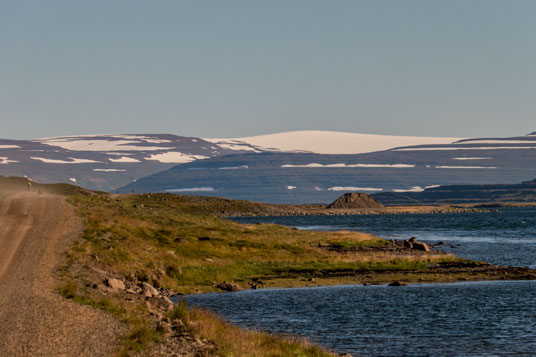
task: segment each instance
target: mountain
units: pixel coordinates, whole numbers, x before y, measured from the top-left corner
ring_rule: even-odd
[[[310,130],[308,131],[295,131],[249,137],[230,139],[211,139],[205,138],[204,140],[229,148],[238,148],[246,146],[257,148],[257,152],[273,151],[282,152],[302,152],[322,154],[359,154],[386,150],[398,147],[438,144],[449,144],[463,139],[460,138],[405,136],[379,135],[325,131],[318,131]]]
[[[419,192],[439,186],[466,184],[512,184],[536,177],[536,136],[528,135],[519,137],[463,139],[448,143],[434,144],[422,144],[366,153],[337,155],[296,152],[267,152],[226,155],[179,165],[165,171],[146,177],[119,189],[118,192],[150,192],[154,191],[219,196],[236,199],[244,199],[276,203],[330,203],[345,192],[359,192],[374,193],[390,191],[396,193]],[[250,145],[260,144],[251,140]]]
[[[229,139],[205,139],[164,134],[81,135],[27,140],[14,140],[0,139],[0,176],[27,176],[42,183],[61,182],[74,183],[90,189],[109,191],[128,184],[148,175],[160,172],[176,165],[229,154],[275,152],[289,150],[303,152],[357,153],[364,151],[372,151],[397,144],[418,144],[434,142],[453,142],[453,138],[400,137],[316,131],[300,131],[245,138]]]
[[[56,137],[30,140],[0,140],[0,176],[27,176],[39,182],[68,182],[92,189],[117,192],[148,192],[157,191],[220,196],[277,203],[330,203],[345,192],[395,192],[399,193],[423,191],[428,188],[448,185],[518,183],[536,177],[536,135],[502,138],[450,138],[372,135],[323,131],[299,131],[231,139],[206,139],[165,134],[129,134]]]
[[[426,205],[449,204],[464,204],[469,203],[473,204],[478,203],[482,204],[516,202],[516,203],[531,202],[536,202],[536,179],[517,184],[475,185],[453,185],[427,189],[421,192],[416,192],[400,193],[390,192],[380,193],[373,195],[375,199],[387,205],[409,205],[422,204]]]
[[[75,183],[87,188],[108,191],[127,184],[145,176],[165,170],[178,164],[234,153],[244,153],[254,149],[245,143],[240,148],[230,149],[194,137],[183,137],[166,134],[132,134],[127,135],[92,135],[59,137],[29,140],[14,140],[0,139],[0,176],[26,176],[43,183],[60,182]]]

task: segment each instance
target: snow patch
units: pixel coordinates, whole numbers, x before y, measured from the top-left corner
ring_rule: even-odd
[[[21,147],[17,145],[0,145],[0,149],[16,149]]]
[[[396,149],[393,151],[441,151],[464,150],[491,150],[514,149],[536,149],[536,145],[534,146],[508,146],[504,147],[504,146],[480,147],[445,147],[423,148],[404,148]]]
[[[464,144],[516,144],[529,144],[536,143],[536,141],[530,140],[507,140],[509,139],[501,140],[497,140],[477,139],[473,139],[475,140],[471,140],[452,143],[457,145]]]
[[[492,167],[474,166],[435,166],[435,168],[444,169],[497,169],[497,167]]]
[[[416,165],[406,164],[346,164],[342,163],[334,164],[326,164],[326,165],[315,163],[311,163],[303,165],[298,165],[286,164],[281,166],[281,168],[414,168]]]
[[[419,186],[414,186],[409,189],[393,189],[393,192],[401,193],[406,192],[422,192],[426,189]]]
[[[71,151],[145,151],[168,150],[173,149],[173,147],[145,146],[136,146],[130,144],[139,144],[143,142],[139,140],[120,140],[96,139],[92,140],[73,138],[53,138],[51,139],[45,139],[40,142],[44,144],[54,146],[58,146]]]
[[[59,164],[71,164],[92,163],[101,163],[101,162],[93,160],[86,159],[82,159],[69,157],[69,159],[74,160],[72,161],[67,161],[54,159],[50,159],[38,157],[30,157],[31,159],[41,161],[46,163]]]
[[[249,137],[222,139],[224,138],[204,138],[204,140],[215,143],[221,146],[227,144],[234,144],[251,145],[269,151],[311,152],[322,154],[356,154],[387,150],[398,147],[409,146],[439,144],[449,144],[463,139],[459,138],[431,137],[401,136],[379,135],[327,131],[319,131],[310,130],[306,131],[295,131]]]
[[[19,161],[14,160],[10,160],[6,157],[0,157],[0,164],[1,164],[18,163]]]
[[[231,150],[244,151],[251,151],[257,153],[262,152],[252,147],[246,143],[242,143],[224,142],[219,142],[217,143],[220,148],[222,148]]]
[[[383,189],[381,188],[360,187],[347,186],[337,186],[329,188],[328,187],[328,191],[383,191]]]
[[[452,158],[452,160],[486,160],[493,159],[490,157],[454,157],[456,158]]]
[[[164,163],[186,163],[201,159],[206,159],[210,157],[199,155],[194,155],[184,154],[180,152],[165,152],[167,153],[155,154],[152,155],[148,158],[144,158],[147,160],[153,160],[158,161]]]
[[[213,188],[211,187],[194,187],[192,188],[184,188],[172,189],[164,190],[167,192],[213,192],[217,191]]]
[[[109,159],[110,162],[121,163],[137,163],[141,162],[141,161],[134,158],[123,156],[117,159]]]
[[[242,166],[228,167],[220,167],[217,169],[224,170],[230,170],[243,169],[247,169],[250,167],[247,165],[240,165]]]
[[[76,183],[77,182],[76,178],[71,177],[68,179],[72,182]]]
[[[293,190],[297,188],[298,187],[294,186],[288,185],[290,186],[287,186],[288,191],[289,190]]]
[[[127,170],[123,169],[93,169],[93,171],[100,172],[124,172]]]

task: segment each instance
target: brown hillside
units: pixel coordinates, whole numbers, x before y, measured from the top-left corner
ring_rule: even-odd
[[[367,194],[363,193],[346,193],[326,207],[328,208],[346,208],[344,209],[353,208],[382,208],[385,206]]]

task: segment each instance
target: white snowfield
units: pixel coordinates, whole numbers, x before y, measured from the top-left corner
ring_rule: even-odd
[[[124,156],[121,157],[116,159],[110,158],[109,160],[110,162],[119,163],[138,163],[142,161],[130,157]]]
[[[295,131],[248,137],[223,139],[213,138],[202,139],[220,145],[227,145],[227,147],[249,144],[264,151],[266,150],[296,152],[308,152],[322,154],[356,154],[387,150],[399,147],[421,145],[444,144],[450,144],[464,138],[438,137],[398,136],[364,134],[327,131],[320,131],[309,130],[305,131]]]
[[[73,161],[69,161],[55,159],[52,159],[37,157],[31,157],[31,159],[41,161],[45,163],[58,164],[71,164],[92,163],[101,163],[101,162],[93,160],[87,159],[71,158],[70,156],[69,159]]]
[[[186,163],[201,159],[206,159],[210,157],[199,155],[192,155],[186,154],[179,152],[165,152],[167,153],[155,154],[150,156],[145,160],[155,160],[164,163]]]
[[[10,160],[6,157],[0,157],[0,164],[4,164],[15,163],[20,162],[15,160]]]
[[[139,140],[109,140],[98,138],[91,139],[76,137],[64,137],[62,138],[40,139],[39,141],[44,144],[61,147],[68,150],[77,151],[145,151],[168,150],[173,149],[173,147],[149,146],[138,146],[135,144],[154,143],[154,140],[150,141],[142,138],[141,136]]]
[[[353,191],[383,191],[383,188],[360,187],[347,186],[337,186],[329,188],[328,187],[328,191],[348,191],[346,192]]]
[[[289,164],[281,165],[281,168],[413,168],[416,166],[412,164],[343,164],[345,163],[327,164],[326,165],[315,163],[309,163],[311,164],[297,165]]]

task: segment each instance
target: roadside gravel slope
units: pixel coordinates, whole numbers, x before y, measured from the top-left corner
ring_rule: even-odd
[[[76,216],[73,208],[62,197],[49,194],[22,191],[0,190],[0,356],[101,356],[113,354],[116,348],[121,330],[120,324],[111,317],[98,310],[77,304],[61,297],[55,290],[58,283],[56,276],[56,269],[61,260],[61,254],[81,231],[83,225]]]

